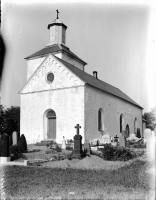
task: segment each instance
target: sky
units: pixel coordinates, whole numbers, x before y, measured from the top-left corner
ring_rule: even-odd
[[[94,71],[98,71],[98,78],[103,81],[108,83],[118,88],[125,93],[137,103],[143,107],[145,112],[149,112],[154,107],[156,102],[155,98],[156,94],[156,51],[156,4],[151,1],[120,1],[116,0],[90,1],[75,1],[75,3],[62,1],[47,0],[43,1],[37,0],[30,1],[6,0],[2,0],[2,18],[1,31],[6,47],[6,53],[2,76],[1,91],[1,103],[7,107],[14,106],[20,106],[20,96],[19,92],[26,83],[27,62],[24,58],[32,54],[45,47],[50,42],[49,33],[47,27],[56,17],[56,9],[60,10],[59,17],[67,27],[66,34],[66,45],[70,50],[87,63],[85,71],[90,74]]]

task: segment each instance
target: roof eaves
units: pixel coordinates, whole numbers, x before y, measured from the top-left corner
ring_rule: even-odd
[[[86,87],[87,85],[93,88],[106,93],[110,95],[112,95],[121,99],[124,101],[125,101],[134,105],[141,108],[142,110],[143,108],[141,106],[136,103],[134,103],[123,98],[119,96],[107,91],[95,86],[88,83],[86,83]]]

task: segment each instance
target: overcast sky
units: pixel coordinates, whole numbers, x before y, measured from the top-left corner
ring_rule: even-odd
[[[156,84],[155,78],[156,72],[156,24],[155,5],[147,4],[145,0],[140,3],[123,3],[124,1],[103,1],[100,3],[95,2],[68,3],[55,3],[59,1],[42,1],[45,3],[40,3],[39,0],[33,1],[35,3],[13,0],[6,0],[2,2],[2,27],[1,29],[7,51],[6,52],[2,81],[1,91],[2,99],[2,104],[7,106],[16,105],[20,105],[20,96],[18,93],[26,83],[27,62],[24,58],[45,47],[49,42],[49,31],[47,27],[56,17],[56,9],[60,10],[59,17],[67,27],[66,34],[66,44],[70,49],[74,53],[83,60],[88,63],[85,69],[86,72],[92,74],[92,71],[98,71],[98,78],[120,89],[140,105],[144,107],[144,111],[148,111],[155,106]]]

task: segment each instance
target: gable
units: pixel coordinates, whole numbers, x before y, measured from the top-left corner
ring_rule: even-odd
[[[49,54],[42,63],[36,70],[30,78],[24,87],[20,92],[22,94],[32,92],[36,92],[55,89],[60,89],[74,87],[81,86],[85,84],[85,82],[83,81],[77,76],[69,69],[62,63],[57,60],[53,55]],[[48,83],[47,78],[47,74],[49,73],[53,73],[54,77],[54,79],[52,83]]]

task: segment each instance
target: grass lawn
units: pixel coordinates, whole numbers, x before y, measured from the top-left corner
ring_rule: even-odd
[[[137,199],[144,200],[148,194],[150,189],[148,179],[150,178],[148,175],[141,179],[139,177],[140,172],[145,170],[146,166],[146,163],[142,161],[136,161],[128,166],[123,167],[115,171],[101,170],[90,170],[70,169],[72,168],[67,169],[35,167],[13,166],[5,166],[5,179],[4,188],[6,195],[7,199],[40,199],[58,199],[62,197],[62,199],[115,199],[115,200],[120,199],[120,200],[125,199],[125,200],[130,199]]]

